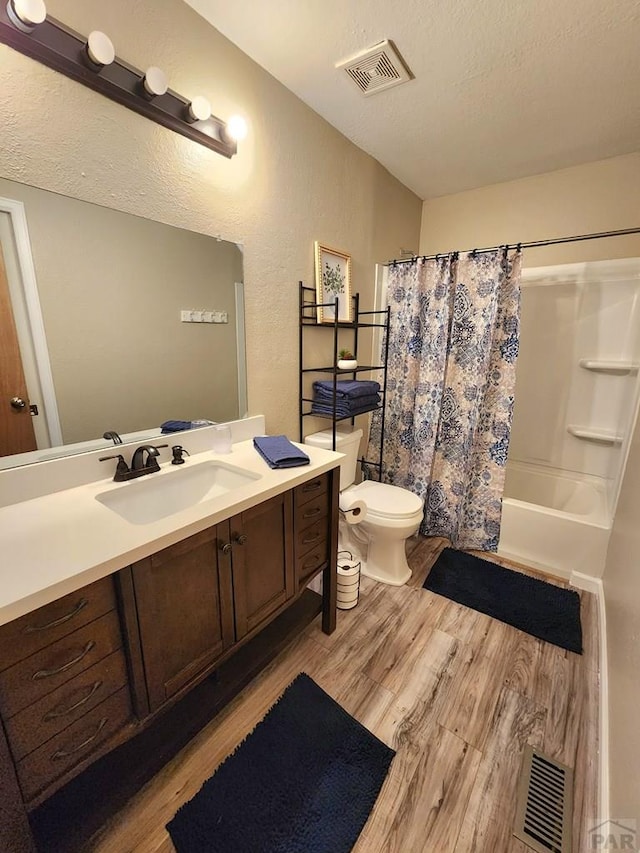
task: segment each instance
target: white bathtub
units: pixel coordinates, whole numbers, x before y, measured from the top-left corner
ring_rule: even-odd
[[[603,572],[611,526],[607,510],[606,483],[599,478],[577,474],[573,475],[550,468],[517,462],[509,462],[507,468],[498,554],[545,570],[564,578],[570,578],[572,571],[600,578]]]

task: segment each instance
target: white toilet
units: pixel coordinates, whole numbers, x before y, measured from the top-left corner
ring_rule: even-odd
[[[397,586],[405,584],[412,574],[407,562],[405,552],[405,540],[416,533],[423,519],[424,505],[422,499],[406,489],[369,480],[354,485],[357,466],[359,445],[363,434],[361,429],[350,432],[336,431],[336,451],[346,455],[340,464],[340,507],[344,512],[356,501],[363,501],[366,505],[366,513],[361,523],[349,525],[341,513],[339,532],[339,549],[355,552],[362,563],[362,574],[384,583]],[[305,437],[305,444],[332,450],[332,430],[325,430]]]

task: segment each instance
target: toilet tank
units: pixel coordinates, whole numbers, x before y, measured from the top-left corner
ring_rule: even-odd
[[[336,451],[345,454],[345,458],[340,463],[340,487],[341,491],[354,483],[358,461],[358,454],[359,446],[363,433],[362,429],[358,429],[351,432],[336,431]],[[324,430],[305,437],[303,443],[329,450],[333,450],[332,435],[332,430]]]

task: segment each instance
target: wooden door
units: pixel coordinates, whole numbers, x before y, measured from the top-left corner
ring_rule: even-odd
[[[32,451],[37,448],[23,369],[2,250],[0,245],[0,456]],[[21,400],[25,405],[21,408],[16,408],[10,404],[13,399]]]
[[[236,632],[238,639],[252,631],[285,603],[295,593],[293,552],[292,492],[288,492],[270,499],[238,515],[231,519],[231,532]]]
[[[229,560],[221,560],[218,566],[216,528],[210,528],[159,552],[133,565],[133,578],[150,710],[154,711],[189,684],[200,679],[213,668],[216,661],[234,643],[233,603]]]

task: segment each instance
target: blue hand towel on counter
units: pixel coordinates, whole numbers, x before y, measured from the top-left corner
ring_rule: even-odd
[[[363,380],[340,380],[336,382],[336,397],[341,398],[355,399],[361,397],[370,396],[376,394],[380,391],[380,385],[377,381]],[[333,380],[317,381],[313,383],[314,396],[325,399],[333,399]]]
[[[253,442],[255,448],[270,468],[276,469],[287,468],[310,464],[309,456],[290,442],[284,434],[276,436],[262,436],[254,437]]]

